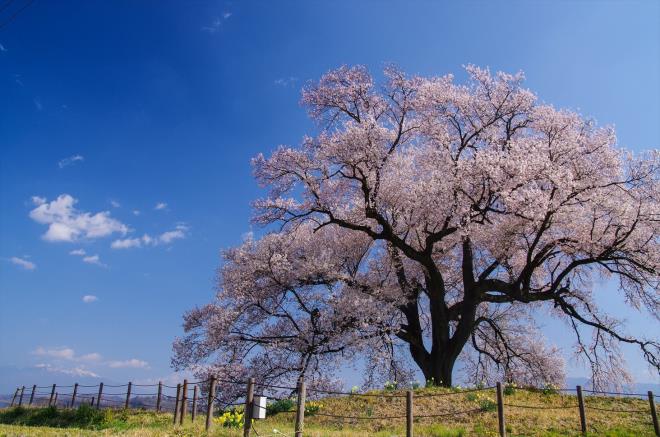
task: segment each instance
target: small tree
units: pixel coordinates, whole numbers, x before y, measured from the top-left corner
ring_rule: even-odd
[[[456,85],[451,77],[408,77],[396,69],[385,69],[385,84],[378,89],[364,67],[343,67],[329,73],[303,91],[302,101],[322,129],[298,148],[280,147],[269,159],[259,155],[253,162],[258,181],[271,190],[266,198],[255,202],[257,223],[280,226],[257,241],[252,239],[224,253],[216,302],[185,314],[186,336],[176,341],[173,365],[240,379],[249,373],[268,381],[289,381],[302,374],[314,383],[326,383],[339,364],[366,357],[367,376],[399,380],[410,377],[410,358],[429,381],[450,387],[459,356],[468,378],[475,382],[499,378],[528,384],[557,383],[563,379],[563,361],[556,348],[546,346],[533,321],[535,314],[545,313],[564,320],[576,337],[576,353],[587,361],[597,386],[626,378],[618,343],[636,344],[646,360],[657,372],[660,368],[658,341],[627,336],[617,318],[601,313],[594,302],[595,282],[609,277],[618,280],[618,291],[632,308],[646,307],[655,318],[659,315],[658,268],[658,153],[636,157],[617,148],[613,129],[599,127],[575,113],[538,103],[535,94],[521,87],[522,74],[508,75],[468,66],[469,83]]]

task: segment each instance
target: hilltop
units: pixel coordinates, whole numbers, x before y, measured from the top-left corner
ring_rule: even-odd
[[[13,436],[23,435],[48,437],[64,435],[87,436],[118,435],[151,437],[206,435],[203,430],[204,415],[199,415],[195,423],[190,423],[190,415],[184,427],[173,427],[171,413],[158,413],[135,410],[104,410],[99,412],[85,407],[82,411],[43,409],[21,410],[15,409],[4,409],[0,414],[0,435]],[[380,436],[389,437],[405,435],[405,400],[403,391],[374,391],[362,396],[331,396],[309,401],[305,421],[305,435],[316,437]],[[466,436],[497,436],[497,425],[494,390],[477,391],[437,388],[422,388],[414,391],[415,436],[453,437]],[[505,394],[507,432],[509,436],[540,436],[547,437],[580,435],[576,396],[547,391],[533,391],[514,389]],[[588,425],[591,436],[634,437],[654,436],[654,432],[647,400],[633,397],[588,396],[586,400]],[[269,408],[270,416],[265,420],[255,421],[253,436],[293,436],[293,402],[280,401],[272,403]],[[242,429],[222,427],[218,418],[210,436],[242,436]],[[471,414],[448,414],[469,410]],[[626,411],[615,412],[602,410]]]

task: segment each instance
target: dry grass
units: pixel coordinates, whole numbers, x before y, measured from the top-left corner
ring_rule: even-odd
[[[415,435],[436,437],[497,436],[497,416],[494,408],[495,390],[473,393],[453,389],[433,388],[416,390],[414,399]],[[305,417],[305,435],[312,437],[364,437],[368,436],[389,437],[405,435],[405,418],[383,419],[379,417],[405,416],[405,398],[399,396],[405,392],[374,393],[384,396],[372,397],[333,397],[320,400],[322,406],[318,414]],[[575,396],[524,391],[519,389],[505,397],[505,403],[511,405],[524,405],[532,408],[505,407],[508,436],[579,436],[579,416]],[[0,425],[0,436],[100,436],[119,435],[135,437],[186,436],[206,435],[203,430],[204,417],[200,416],[195,424],[188,423],[182,427],[172,427],[170,414],[157,414],[149,412],[135,412],[126,416],[125,423],[98,430]],[[654,436],[648,403],[645,399],[601,397],[587,397],[587,406],[614,410],[641,411],[641,413],[617,413],[588,409],[587,413],[590,436],[633,437]],[[265,420],[255,422],[255,429],[260,436],[293,436],[294,413],[278,413]],[[209,435],[221,437],[242,436],[241,430],[217,427]],[[456,412],[479,409],[473,414],[423,418],[418,416]],[[327,417],[322,414],[368,417],[368,420]]]

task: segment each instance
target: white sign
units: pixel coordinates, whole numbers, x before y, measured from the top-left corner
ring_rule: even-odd
[[[267,396],[254,396],[253,401],[253,412],[252,419],[266,419],[266,414]]]

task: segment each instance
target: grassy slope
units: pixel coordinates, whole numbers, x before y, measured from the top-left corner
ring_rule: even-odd
[[[102,417],[91,417],[95,412],[81,414],[74,411],[53,413],[41,408],[19,415],[6,410],[0,414],[0,422],[15,424],[0,425],[0,436],[93,436],[116,435],[155,437],[160,436],[192,436],[203,435],[203,416],[199,417],[196,423],[174,428],[171,424],[171,414],[157,414],[150,412],[132,412],[110,411],[99,413]],[[415,435],[440,437],[475,436],[497,436],[497,416],[491,405],[495,398],[494,391],[483,392],[479,395],[437,388],[415,390],[414,410],[416,415],[438,414],[447,411],[461,411],[484,407],[491,410],[469,415],[435,418],[420,418],[415,421]],[[505,398],[505,403],[541,407],[537,408],[506,408],[507,428],[510,436],[578,436],[579,422],[577,407],[566,409],[556,408],[576,405],[576,397],[518,390]],[[602,408],[626,410],[643,410],[644,414],[616,413],[587,410],[588,422],[591,435],[616,437],[631,436],[654,436],[647,400],[642,399],[589,397],[586,405]],[[404,436],[404,419],[368,420],[338,419],[318,415],[306,417],[305,435],[316,437],[381,436],[379,437]],[[354,416],[397,416],[405,414],[405,397],[345,397],[323,399],[320,413]],[[257,421],[254,426],[261,436],[274,436],[273,429],[279,430],[283,435],[293,436],[293,413],[280,413],[264,421]],[[212,436],[242,436],[240,431],[215,426]],[[451,396],[421,397],[430,394],[444,394],[457,392]],[[61,428],[33,426],[47,423]],[[20,426],[15,423],[28,424],[32,426]]]

